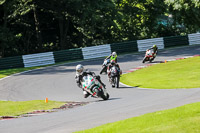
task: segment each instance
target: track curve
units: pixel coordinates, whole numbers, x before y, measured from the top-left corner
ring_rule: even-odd
[[[86,101],[91,103],[84,106],[42,115],[38,116],[1,121],[0,122],[0,132],[5,133],[66,133],[90,128],[104,124],[128,118],[155,111],[167,109],[183,105],[189,103],[200,101],[199,94],[200,96],[200,88],[188,89],[177,89],[173,90],[169,89],[162,90],[146,89],[141,89],[133,87],[126,87],[121,85],[119,89],[112,88],[107,79],[107,75],[101,75],[101,79],[106,85],[110,96],[110,100],[104,101],[90,97],[86,99],[83,98],[82,92],[76,85],[74,80],[75,72],[75,66],[80,63],[84,65],[84,66],[99,75],[103,59],[94,59],[96,60],[85,61],[54,66],[44,68],[20,74],[1,80],[0,81],[0,100],[11,100],[15,101],[32,100],[40,99],[43,100],[47,97],[51,100],[64,101]],[[154,62],[157,62],[199,54],[200,49],[200,45],[161,50],[160,50],[157,57]],[[144,55],[144,51],[140,53],[123,55],[119,56],[119,64],[123,72],[133,68],[135,68],[142,65],[142,59]]]

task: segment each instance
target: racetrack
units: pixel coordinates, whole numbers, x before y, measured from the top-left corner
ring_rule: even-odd
[[[108,92],[110,95],[110,100],[106,101],[100,99],[90,98],[84,99],[81,89],[77,87],[74,79],[75,73],[75,66],[80,63],[90,70],[95,72],[98,75],[100,71],[103,58],[75,63],[70,63],[57,66],[53,66],[40,69],[20,74],[1,80],[0,81],[0,100],[11,100],[15,101],[30,100],[44,100],[47,96],[49,100],[66,101],[86,101],[91,102],[84,106],[60,111],[53,113],[44,114],[39,116],[28,117],[9,120],[0,120],[0,132],[3,133],[65,133],[82,130],[108,123],[136,116],[147,113],[171,108],[194,102],[200,101],[200,88],[192,89],[164,89],[160,90],[156,89],[144,89],[133,87],[126,87],[121,85],[119,89],[114,88],[113,89],[109,83],[106,75],[101,75],[102,81],[106,84]],[[154,62],[156,62],[200,54],[200,45],[161,50],[160,50]],[[142,60],[144,56],[144,52],[141,53],[122,55],[117,58],[122,71],[126,71],[143,65]]]

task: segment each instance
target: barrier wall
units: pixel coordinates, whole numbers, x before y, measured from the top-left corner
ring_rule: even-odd
[[[139,40],[137,41],[138,45],[138,49],[139,53],[141,51],[146,51],[146,50],[154,45],[157,45],[158,49],[164,49],[164,42],[163,38],[154,38],[152,39]]]
[[[95,58],[102,57],[110,55],[111,51],[111,49],[110,44],[105,44],[107,45],[103,45],[88,47],[82,48],[83,58],[84,59],[90,59]]]
[[[190,34],[188,35],[189,45],[193,45],[200,44],[200,34]]]
[[[122,53],[133,52],[137,52],[138,50],[137,45],[137,41],[131,41],[127,42],[117,43],[111,44],[111,51],[114,51],[118,53],[118,54]]]
[[[70,49],[66,50],[56,51],[53,52],[54,58],[54,59],[56,63],[61,62],[73,60],[83,59],[82,50],[79,48],[75,49]]]
[[[0,69],[16,68],[21,67],[28,67],[46,65],[61,62],[73,60],[89,59],[107,56],[112,52],[116,50],[117,54],[135,52],[145,51],[149,48],[155,44],[158,46],[158,49],[162,49],[170,47],[178,46],[193,45],[200,44],[200,34],[196,33],[197,34],[189,34],[185,36],[179,36],[167,37],[148,39],[132,41],[118,43],[95,46],[82,48],[71,49],[58,51],[35,54],[26,55],[13,57],[3,58],[0,59]]]
[[[4,69],[15,68],[20,68],[24,67],[24,65],[23,61],[22,56],[16,56],[14,57],[0,58],[0,70]]]
[[[174,36],[172,37],[164,37],[164,47],[166,48],[170,47],[179,46],[189,45],[188,38],[188,36]]]
[[[22,56],[24,65],[24,67],[28,67],[39,66],[53,64],[55,64],[53,53],[54,52],[45,52],[47,53],[32,54],[28,55],[24,55]]]

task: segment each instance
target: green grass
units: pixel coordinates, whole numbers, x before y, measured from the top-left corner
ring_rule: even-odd
[[[200,121],[200,102],[196,103],[190,104],[175,108],[167,110],[150,113],[136,117],[131,118],[113,123],[106,124],[98,127],[82,131],[76,132],[79,133],[199,133],[200,131],[200,125],[199,127]]]
[[[48,103],[45,103],[45,100],[33,100],[31,101],[0,101],[0,116],[16,116],[21,115],[26,113],[31,112],[35,110],[49,110],[55,108],[57,108],[67,103],[63,102],[53,101],[48,101]]]
[[[15,74],[20,72],[24,72],[24,71],[36,69],[44,67],[56,65],[68,63],[79,61],[83,61],[80,59],[76,59],[78,60],[73,60],[61,62],[53,64],[40,66],[31,67],[23,68],[16,68],[8,69],[0,70],[0,79],[10,75]]]
[[[41,68],[39,67],[30,67],[26,68],[16,68],[10,69],[0,70],[0,78],[3,78],[10,75],[21,72],[29,70]]]
[[[190,88],[199,88],[200,86],[200,57],[191,57],[193,58],[189,58],[175,61],[171,61],[166,63],[156,64],[152,66],[138,70],[137,71],[122,75],[121,79],[120,80],[121,82],[130,86],[135,86],[143,88],[167,89]]]

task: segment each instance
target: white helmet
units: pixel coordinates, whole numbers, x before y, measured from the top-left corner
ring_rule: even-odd
[[[79,75],[80,74],[82,73],[84,69],[83,65],[79,64],[76,66],[76,71]]]
[[[112,56],[115,57],[116,56],[116,52],[112,52]]]

